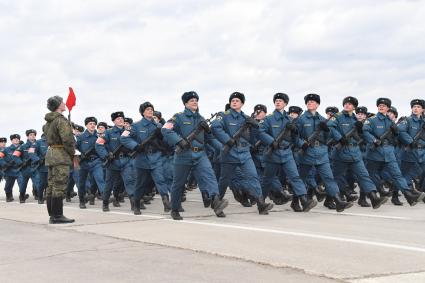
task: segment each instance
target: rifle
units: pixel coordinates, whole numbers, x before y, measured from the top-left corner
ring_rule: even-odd
[[[211,120],[219,113],[217,112],[213,114],[212,113],[210,118],[205,120],[200,121],[195,129],[186,137],[186,141],[187,141],[189,145],[194,141],[199,134],[207,129],[204,126],[206,122],[209,127]],[[175,152],[178,153],[182,152],[185,148],[183,148],[179,145],[177,143],[176,147]]]
[[[235,142],[236,143],[242,136],[244,132],[253,126],[251,123],[247,123],[245,120],[245,122],[238,130],[234,135],[232,138]],[[231,148],[229,145],[225,144],[223,148],[223,152],[224,154],[228,153],[228,152]]]
[[[288,140],[290,137],[290,135],[296,124],[297,120],[298,119],[293,119],[289,124],[289,126],[288,127],[286,123],[285,127],[279,134],[274,141],[278,143],[279,144],[285,140]],[[272,146],[269,146],[265,153],[266,155],[270,155],[273,153],[274,149]]]
[[[96,154],[95,147],[95,145],[93,145],[90,149],[90,150],[85,153],[81,152],[80,158],[80,162],[85,161],[90,155],[95,154]]]
[[[107,159],[104,161],[102,165],[105,167],[108,166],[111,162],[121,150],[123,147],[123,145],[121,144],[109,155],[108,155]]]
[[[312,135],[308,137],[307,141],[306,141],[309,146],[313,144],[316,140],[318,140],[322,131],[321,126],[320,128],[320,124],[315,130]],[[330,118],[323,121],[327,123],[330,119],[334,117],[334,115],[332,115],[329,117]]]
[[[142,151],[145,151],[145,147],[149,144],[150,144],[162,151],[163,150],[164,150],[156,141],[160,136],[160,130],[158,127],[148,138],[142,141],[136,148],[142,148]],[[132,157],[137,153],[137,149],[129,153],[130,157]]]
[[[358,134],[358,131],[356,126],[354,124],[354,127],[349,131],[345,134],[343,134],[343,138],[344,136],[348,141],[350,138],[354,138],[359,144],[362,140]],[[339,150],[344,146],[339,141],[335,143],[333,142],[336,140],[332,139],[331,140],[327,142],[327,144],[328,146],[333,145],[335,145],[336,149]],[[362,121],[361,123],[363,124]]]
[[[418,131],[416,135],[415,135],[411,144],[412,145],[411,148],[416,145],[417,145],[417,143],[420,139],[424,139],[424,138],[425,124],[423,125],[422,126],[422,127],[420,131]],[[406,148],[407,150],[407,147]]]
[[[386,140],[388,140],[391,136],[392,138],[393,132],[393,127],[396,126],[406,119],[406,117],[402,117],[396,122],[398,123],[393,123],[384,133],[381,137],[377,139],[379,142],[379,144],[377,146],[375,143],[375,148],[376,148]]]
[[[251,153],[254,154],[258,153],[259,151],[259,147],[261,146],[262,142],[261,140],[258,140],[254,145],[251,150]]]
[[[16,169],[19,171],[25,167],[29,166],[31,163],[31,158],[27,158],[29,159],[24,160],[21,165],[19,165]]]

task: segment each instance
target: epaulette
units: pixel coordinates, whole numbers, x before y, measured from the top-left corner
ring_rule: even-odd
[[[230,114],[230,110],[228,110],[223,113],[226,115]]]
[[[338,117],[342,115],[344,113],[341,112],[339,112],[335,114],[334,117]]]

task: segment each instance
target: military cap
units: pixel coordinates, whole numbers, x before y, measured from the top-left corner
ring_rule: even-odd
[[[47,101],[47,108],[51,111],[53,112],[57,110],[60,105],[63,101],[63,98],[59,96],[52,96],[54,97],[50,97]]]
[[[265,105],[261,104],[257,104],[256,106],[255,104],[254,111],[254,112],[258,112],[265,111],[263,112],[267,113],[267,107]]]
[[[154,111],[154,114],[153,115],[159,119],[163,118],[162,117],[162,113],[159,111]]]
[[[0,142],[2,142],[6,143],[7,142],[7,138],[5,137],[0,137]]]
[[[306,105],[308,101],[314,101],[318,103],[319,105],[320,103],[320,96],[316,94],[312,93],[311,94],[307,94],[304,98],[305,102]]]
[[[12,140],[16,138],[20,140],[20,138],[21,138],[19,134],[13,134],[11,135],[10,136],[10,140]]]
[[[103,126],[106,130],[108,127],[108,126],[106,122],[100,122],[97,124],[97,128],[100,128],[98,127]]]
[[[98,121],[97,120],[95,117],[86,117],[84,121],[85,125],[86,125],[90,122],[94,122],[96,125]]]
[[[425,101],[421,99],[413,99],[410,103],[412,109],[414,105],[418,105],[422,107],[424,110],[425,106]]]
[[[296,114],[301,115],[303,111],[303,109],[301,107],[297,106],[290,106],[288,110],[289,114],[292,113],[298,113]]]
[[[111,120],[114,121],[116,119],[120,117],[124,118],[125,117],[123,112],[122,111],[118,111],[116,112],[115,112],[111,114]]]
[[[283,93],[276,93],[273,97],[273,103],[275,103],[276,99],[282,99],[287,105],[289,101],[289,96],[287,94]]]
[[[28,136],[32,133],[36,135],[37,133],[37,131],[33,129],[29,129],[28,131],[27,129],[25,133],[27,137]]]
[[[133,119],[129,117],[125,117],[124,120],[124,122],[131,124],[133,123]]]
[[[359,106],[358,105],[358,101],[355,97],[349,96],[347,98],[346,96],[343,100],[343,105],[342,103],[343,107],[346,103],[350,103],[355,107]]]
[[[378,98],[376,104],[376,106],[380,106],[378,105],[383,104],[390,108],[392,103],[390,99],[386,98]]]
[[[139,113],[143,116],[144,111],[148,108],[151,107],[154,112],[154,107],[152,103],[148,102],[145,102],[143,103],[139,106]]]
[[[334,106],[330,106],[325,109],[325,113],[329,113],[330,112],[334,114],[338,113],[339,111],[340,110],[336,107]]]
[[[199,97],[198,94],[194,91],[191,91],[183,93],[182,97],[181,97],[183,104],[186,104],[190,99],[195,98],[199,101]]]
[[[357,114],[362,113],[367,115],[368,114],[368,110],[367,107],[363,106],[358,107],[356,108],[356,112]]]
[[[398,115],[398,111],[396,107],[393,106],[387,111],[393,113],[397,119]]]
[[[246,103],[245,102],[245,97],[243,93],[238,92],[234,92],[230,95],[229,99],[229,103],[231,103],[232,99],[237,98],[241,100],[242,104]]]

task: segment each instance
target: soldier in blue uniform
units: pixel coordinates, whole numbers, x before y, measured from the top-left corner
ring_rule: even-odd
[[[410,102],[412,112],[411,116],[399,124],[399,138],[404,146],[401,155],[401,171],[403,176],[410,187],[413,187],[413,180],[418,179],[425,174],[425,122],[422,115],[425,107],[424,101],[420,99],[415,99]],[[396,194],[393,191],[393,196]]]
[[[5,155],[4,151],[6,147],[7,140],[8,139],[4,137],[0,137],[0,182],[3,180],[4,176],[4,170],[7,165],[6,161],[5,160]]]
[[[358,105],[358,100],[355,98],[350,96],[343,99],[343,104],[344,110],[338,113],[329,120],[328,125],[331,130],[331,138],[337,142],[337,146],[335,146],[332,153],[333,157],[333,172],[340,190],[341,191],[345,189],[344,186],[346,185],[345,178],[347,171],[350,169],[352,173],[356,176],[362,193],[367,195],[370,199],[374,209],[378,208],[389,199],[383,196],[379,197],[376,193],[376,187],[370,178],[363,161],[358,142],[362,133],[363,124],[356,119],[354,111]],[[350,137],[346,135],[350,133]]]
[[[199,97],[197,93],[193,91],[189,91],[182,94],[182,101],[185,107],[184,111],[176,114],[163,126],[162,133],[165,139],[170,146],[175,146],[181,150],[176,151],[174,159],[174,171],[173,182],[171,190],[171,215],[174,220],[181,220],[182,218],[179,213],[179,209],[181,206],[181,199],[188,176],[191,170],[192,170],[201,191],[207,193],[209,198],[212,200],[211,207],[218,217],[225,217],[223,210],[228,206],[228,201],[224,199],[220,199],[218,187],[216,178],[210,162],[205,152],[205,143],[213,140],[208,123],[205,120],[199,113],[198,103]],[[191,141],[186,140],[190,134],[197,129],[201,129],[196,137]]]
[[[96,129],[97,121],[96,117],[86,117],[84,121],[85,122],[86,130],[80,135],[77,138],[76,148],[81,153],[80,158],[80,172],[78,192],[79,200],[79,206],[82,210],[86,208],[85,202],[86,192],[91,205],[94,205],[95,199],[95,189],[99,189],[101,195],[104,191],[105,185],[105,181],[101,158],[99,156],[96,150],[96,143],[98,136]],[[87,186],[87,179],[90,173],[92,180],[96,183],[97,187],[91,186],[92,190],[91,192]]]
[[[251,135],[258,135],[259,127],[259,123],[251,117],[243,113],[242,108],[245,102],[245,95],[239,92],[233,92],[229,98],[230,108],[229,110],[219,114],[212,124],[212,130],[215,137],[225,146],[221,153],[221,174],[219,182],[219,188],[221,197],[223,197],[236,171],[239,170],[244,177],[242,190],[246,191],[257,203],[258,210],[260,214],[268,214],[268,211],[272,209],[273,205],[264,201],[261,186],[254,163],[251,156],[250,149],[250,145]],[[238,132],[242,134],[236,137]]]
[[[367,119],[363,127],[363,134],[364,138],[368,144],[367,149],[367,168],[372,179],[377,187],[380,185],[380,176],[383,170],[387,170],[392,177],[394,185],[397,189],[401,190],[406,199],[411,206],[424,199],[425,193],[420,193],[409,188],[407,183],[402,175],[395,156],[394,147],[394,140],[397,136],[399,132],[397,125],[388,118],[387,113],[391,106],[391,100],[387,98],[379,98],[376,103],[379,112],[374,117]]]
[[[104,160],[108,160],[109,162],[106,169],[105,189],[103,193],[103,211],[105,212],[109,211],[109,200],[112,190],[120,180],[122,178],[126,190],[130,199],[132,211],[134,208],[134,199],[135,177],[134,169],[130,154],[130,150],[124,147],[121,142],[120,138],[125,129],[124,128],[124,114],[122,111],[118,111],[111,114],[111,119],[115,125],[110,129],[106,130],[103,136],[98,137],[95,148],[99,156]],[[114,196],[118,199],[118,195],[114,191]]]
[[[132,124],[131,129],[124,131],[121,137],[121,143],[129,149],[136,152],[135,159],[136,181],[134,198],[135,204],[134,214],[141,214],[140,209],[141,200],[145,193],[152,188],[152,181],[160,194],[164,208],[164,212],[170,212],[170,207],[169,196],[170,188],[164,177],[163,162],[160,141],[162,138],[161,129],[162,125],[157,123],[153,118],[154,106],[149,102],[145,102],[139,106],[139,112],[142,116],[141,120]],[[150,142],[145,141],[150,140]]]
[[[287,105],[289,101],[288,95],[284,93],[276,93],[273,98],[275,108],[274,112],[266,117],[260,128],[260,138],[272,150],[271,154],[265,154],[264,158],[265,162],[264,177],[264,187],[263,196],[268,195],[268,191],[272,185],[274,179],[277,175],[279,170],[283,170],[291,186],[295,196],[301,203],[303,212],[307,212],[312,208],[317,205],[317,201],[307,198],[307,191],[305,185],[299,176],[295,160],[291,149],[293,144],[297,143],[298,135],[296,125],[296,120],[292,121],[284,109]],[[287,133],[284,139],[277,140],[278,136],[283,132]]]
[[[43,197],[48,184],[48,169],[46,165],[45,164],[45,158],[47,151],[48,147],[46,139],[44,134],[43,133],[40,139],[36,141],[36,152],[38,156],[39,160],[37,164],[36,165],[36,169],[38,172],[39,177],[38,192],[37,191],[38,199],[38,203],[43,205],[44,201]]]
[[[5,148],[4,153],[5,155],[4,160],[6,164],[5,173],[4,171],[5,177],[5,185],[4,189],[6,194],[6,202],[10,202],[14,200],[13,195],[13,188],[16,181],[21,182],[22,176],[18,168],[19,164],[16,164],[16,157],[13,155],[20,155],[20,152],[14,152],[19,148],[20,144],[20,134],[12,134],[10,137],[11,145]],[[23,197],[24,201],[29,197],[27,193]]]
[[[297,120],[297,126],[299,134],[298,145],[302,150],[300,157],[300,164],[299,171],[301,178],[305,181],[313,168],[315,168],[325,186],[326,193],[335,203],[337,212],[341,212],[352,206],[352,202],[346,202],[342,200],[339,193],[339,189],[334,179],[330,165],[328,154],[328,148],[326,144],[330,130],[327,124],[327,120],[318,113],[317,110],[320,104],[320,96],[316,94],[307,94],[304,98],[307,109]]]

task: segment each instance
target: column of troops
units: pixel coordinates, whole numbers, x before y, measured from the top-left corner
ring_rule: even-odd
[[[5,179],[6,202],[14,201],[13,188],[16,180],[19,188],[19,202],[26,203],[28,180],[32,180],[32,194],[40,205],[46,200],[51,223],[68,223],[74,220],[63,216],[63,198],[68,202],[78,194],[80,209],[85,209],[87,204],[93,205],[98,198],[102,203],[102,211],[110,212],[110,204],[118,208],[127,196],[133,212],[137,215],[159,194],[165,212],[170,212],[173,219],[180,220],[187,191],[199,188],[205,208],[211,208],[218,217],[224,217],[228,201],[224,198],[228,187],[235,200],[245,207],[257,206],[259,214],[266,215],[274,206],[289,203],[294,212],[308,212],[320,202],[329,209],[341,212],[352,207],[355,201],[361,206],[377,209],[390,198],[393,205],[402,206],[401,195],[411,207],[425,199],[425,146],[424,99],[411,100],[411,115],[399,118],[396,109],[388,98],[380,98],[376,101],[377,113],[373,115],[352,96],[343,98],[341,111],[336,107],[326,107],[326,118],[317,113],[322,100],[316,93],[304,96],[305,110],[297,106],[288,107],[289,97],[284,93],[276,93],[271,99],[275,109],[269,114],[265,105],[257,104],[249,116],[242,111],[245,101],[244,93],[232,92],[224,110],[205,118],[199,113],[197,92],[192,91],[182,94],[183,110],[165,121],[150,102],[143,102],[139,108],[141,119],[135,122],[120,110],[111,114],[112,127],[90,116],[84,120],[85,129],[67,120],[62,114],[65,110],[63,99],[57,95],[48,99],[47,106],[50,112],[45,115],[46,122],[40,139],[36,138],[37,132],[31,129],[26,131],[27,142],[22,142],[18,134],[11,135],[9,147],[6,138],[0,138],[0,178]],[[74,192],[75,184],[79,194]]]

